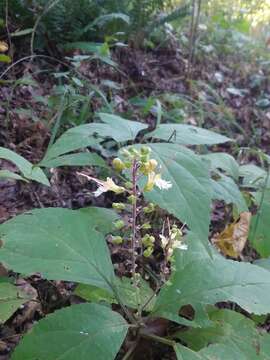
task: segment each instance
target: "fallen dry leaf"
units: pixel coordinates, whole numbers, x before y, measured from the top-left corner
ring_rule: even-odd
[[[251,218],[251,212],[244,212],[240,214],[240,218],[238,221],[228,225],[220,234],[215,235],[212,239],[212,243],[221,251],[223,255],[229,256],[234,258],[238,258],[241,254],[245,246],[248,236]]]
[[[0,41],[0,52],[3,53],[7,51],[8,51],[9,47],[7,43],[4,41]]]

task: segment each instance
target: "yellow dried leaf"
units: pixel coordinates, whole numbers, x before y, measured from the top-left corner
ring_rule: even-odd
[[[224,255],[236,258],[240,256],[245,246],[248,236],[251,218],[251,212],[244,212],[240,214],[240,218],[238,221],[228,225],[222,232],[214,237],[212,241],[216,246]]]
[[[3,41],[0,41],[0,52],[3,53],[7,51],[8,51],[9,47],[7,43]]]

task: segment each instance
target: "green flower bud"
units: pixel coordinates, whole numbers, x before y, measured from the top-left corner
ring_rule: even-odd
[[[130,161],[125,161],[124,164],[127,169],[130,169],[132,165],[132,162]]]
[[[124,184],[125,188],[130,189],[134,188],[133,187],[133,186],[132,182],[127,182]]]
[[[145,230],[151,229],[151,225],[148,221],[147,223],[145,223],[140,227]]]
[[[146,247],[153,246],[153,245],[155,241],[155,240],[154,236],[152,236],[148,234],[146,234],[142,239],[142,244]]]
[[[149,155],[151,151],[151,149],[147,146],[142,146],[140,150],[141,154],[144,155]]]
[[[119,158],[115,158],[112,162],[113,167],[115,170],[120,172],[125,169],[125,165],[121,159]]]
[[[130,195],[128,198],[129,203],[133,205],[134,203],[135,205],[136,197],[135,195],[134,195]]]
[[[141,159],[140,157],[142,163],[146,163],[149,159],[149,155],[141,155]]]
[[[116,245],[119,245],[123,243],[123,238],[120,236],[112,236],[111,242]]]
[[[120,211],[125,209],[126,205],[123,203],[113,203],[112,206],[115,210],[120,210]]]
[[[155,211],[155,205],[153,203],[149,203],[148,206],[147,206],[143,208],[143,212],[146,214],[153,213],[151,212]]]
[[[148,248],[144,250],[143,255],[143,256],[147,258],[151,256],[153,252],[154,248],[153,250],[153,247],[148,247]]]
[[[114,226],[117,230],[121,230],[125,225],[125,222],[122,220],[116,220],[118,221],[114,222]]]
[[[128,150],[131,155],[137,157],[139,157],[140,154],[139,154],[138,150],[132,147],[131,146]]]
[[[122,155],[126,158],[130,158],[130,152],[126,149],[122,149],[121,151]]]

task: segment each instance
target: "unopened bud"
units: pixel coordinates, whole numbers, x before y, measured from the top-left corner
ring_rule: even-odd
[[[128,198],[129,203],[133,205],[135,204],[136,200],[136,196],[134,195],[130,195]]]
[[[142,155],[146,155],[150,154],[151,150],[148,146],[142,146],[140,150],[140,151]]]
[[[111,242],[116,245],[119,245],[123,243],[123,238],[120,236],[112,236]]]
[[[151,212],[155,211],[155,205],[153,203],[149,203],[148,206],[147,206],[143,208],[143,212],[146,214],[153,213]]]
[[[132,182],[127,182],[124,184],[125,188],[130,189],[134,188],[133,187],[133,186]]]
[[[151,229],[151,225],[148,221],[147,223],[145,223],[140,227],[145,230]]]
[[[112,162],[113,167],[115,170],[120,172],[125,169],[125,165],[121,159],[119,158],[115,158]]]
[[[116,220],[118,221],[114,222],[114,226],[117,230],[121,230],[125,225],[124,221],[122,220]]]
[[[143,256],[147,258],[151,256],[153,252],[153,247],[148,247],[148,248],[144,250],[143,255]]]
[[[112,206],[115,210],[120,210],[121,211],[125,209],[125,204],[123,203],[113,203]]]

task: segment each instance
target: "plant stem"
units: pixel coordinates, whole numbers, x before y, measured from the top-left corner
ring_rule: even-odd
[[[133,186],[132,189],[132,194],[134,198],[132,204],[132,250],[131,248],[132,254],[132,277],[135,284],[136,263],[136,227],[137,207],[137,162],[138,161],[134,160],[132,166],[132,182]]]
[[[148,334],[141,331],[140,336],[146,339],[151,340],[162,343],[166,345],[174,347],[175,345],[175,341],[152,334]]]

